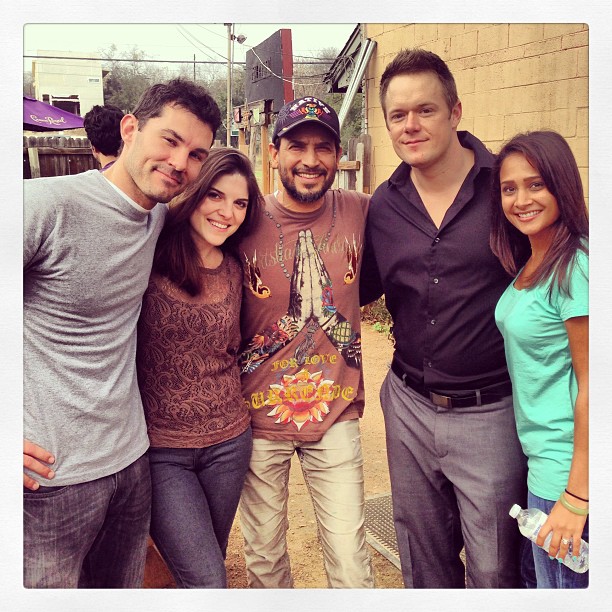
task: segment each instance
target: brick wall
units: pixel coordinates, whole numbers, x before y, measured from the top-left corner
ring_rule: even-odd
[[[463,114],[459,129],[471,131],[496,153],[503,143],[518,132],[537,129],[554,129],[567,139],[577,159],[586,193],[588,188],[588,26],[584,24],[365,24],[365,35],[378,43],[366,73],[366,84],[368,131],[372,139],[372,184],[374,188],[391,174],[399,162],[390,144],[379,101],[380,78],[386,66],[401,48],[420,47],[433,51],[446,61],[456,80],[459,96],[462,102]]]

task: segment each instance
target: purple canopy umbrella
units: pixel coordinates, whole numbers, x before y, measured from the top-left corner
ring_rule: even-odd
[[[81,128],[83,127],[83,118],[77,115],[27,96],[23,96],[23,129],[37,131],[62,130]]]

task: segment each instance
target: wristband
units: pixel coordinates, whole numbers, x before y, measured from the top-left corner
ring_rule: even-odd
[[[586,503],[589,503],[589,500],[581,497],[570,492],[569,492],[567,488],[565,489],[565,493],[566,493]]]
[[[575,514],[583,516],[587,516],[589,513],[589,508],[580,508],[571,504],[565,496],[563,492],[559,498],[559,501],[566,509]]]

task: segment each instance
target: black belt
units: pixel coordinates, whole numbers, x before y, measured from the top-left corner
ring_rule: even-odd
[[[439,392],[427,388],[414,382],[394,359],[391,364],[391,369],[402,381],[404,385],[409,387],[438,406],[446,408],[465,407],[484,405],[498,401],[512,393],[512,386],[510,381],[505,381],[479,389],[466,391],[469,395],[462,394],[454,395],[445,395]]]

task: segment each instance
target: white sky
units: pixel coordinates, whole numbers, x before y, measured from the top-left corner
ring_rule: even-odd
[[[606,610],[609,605],[610,565],[605,556],[612,543],[608,517],[612,479],[610,452],[612,425],[609,379],[612,368],[612,284],[609,279],[612,259],[610,184],[612,125],[609,108],[612,95],[609,0],[507,0],[499,3],[488,0],[429,0],[425,3],[412,0],[336,0],[321,3],[268,0],[250,3],[243,0],[19,0],[5,2],[0,27],[2,82],[1,91],[3,157],[0,169],[3,199],[3,220],[0,226],[0,342],[0,388],[4,405],[0,467],[3,519],[0,523],[0,585],[7,610],[71,611],[163,612],[213,610],[269,611],[302,608],[359,612],[399,611],[448,608],[455,612],[514,611],[523,607]],[[589,24],[590,132],[589,198],[591,206],[591,395],[591,479],[593,483],[594,512],[591,518],[591,587],[585,591],[467,591],[339,590],[317,589],[282,592],[271,590],[220,593],[161,591],[103,592],[27,591],[22,588],[22,516],[20,483],[22,435],[22,270],[21,266],[22,232],[21,203],[22,167],[22,78],[24,49],[49,48],[98,51],[115,42],[121,50],[135,45],[155,59],[193,59],[194,49],[175,28],[159,24],[142,40],[133,24],[126,39],[121,24],[202,23],[217,35],[193,25],[187,29],[224,56],[227,50],[225,22],[248,22],[234,31],[247,36],[246,44],[256,45],[288,21],[317,26],[304,30],[304,39],[294,28],[293,45],[295,55],[332,46],[341,48],[353,29],[349,24],[335,39],[327,25],[353,22],[460,22],[512,23],[557,22]],[[25,24],[65,22],[109,22],[85,33],[85,25],[79,25],[64,38],[47,38]],[[52,36],[65,26],[58,24],[46,27]],[[274,24],[260,31],[254,24]],[[77,36],[75,30],[82,30],[86,36]],[[240,45],[234,46],[238,61]]]
[[[24,55],[35,55],[42,50],[100,53],[107,50],[115,43],[118,53],[131,51],[135,47],[146,53],[148,59],[193,61],[195,53],[197,61],[227,61],[228,37],[227,27],[222,23],[149,24],[143,23],[106,24],[94,23],[68,24],[30,23],[24,26]],[[280,28],[289,28],[292,32],[293,56],[316,57],[322,49],[332,47],[340,51],[357,24],[291,24],[235,23],[234,36],[241,34],[248,37],[243,44],[234,43],[234,62],[244,62],[246,50],[261,43]],[[24,58],[24,70],[31,70],[31,59]]]

